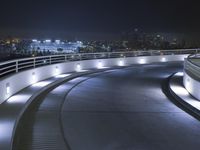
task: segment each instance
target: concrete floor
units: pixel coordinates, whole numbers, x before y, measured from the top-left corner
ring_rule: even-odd
[[[20,150],[42,150],[40,149],[57,150],[67,149],[76,150],[164,150],[179,150],[198,149],[200,145],[200,122],[179,108],[170,101],[162,91],[162,86],[170,75],[181,70],[183,65],[177,63],[162,63],[164,64],[138,65],[128,68],[110,71],[103,73],[78,78],[66,83],[52,91],[43,99],[41,103],[30,112],[26,117],[20,139],[16,147]]]

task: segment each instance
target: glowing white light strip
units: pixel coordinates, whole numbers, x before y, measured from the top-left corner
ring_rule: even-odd
[[[37,83],[36,83],[31,86],[33,87],[44,87],[51,83],[50,81],[42,81]]]
[[[72,74],[61,74],[59,75],[58,75],[54,78],[64,78],[70,76]]]
[[[78,64],[76,66],[76,71],[79,72],[81,71],[81,66],[82,65]]]
[[[32,95],[21,94],[17,94],[19,95],[15,95],[11,97],[6,101],[9,103],[14,103],[12,104],[19,103],[24,103],[28,101],[28,100],[31,96]]]
[[[182,96],[189,96],[190,95],[187,90],[183,87],[176,85],[178,86],[174,85],[172,88],[174,92],[175,91],[177,95]]]
[[[10,84],[8,82],[6,85],[6,94],[9,95],[10,93]]]

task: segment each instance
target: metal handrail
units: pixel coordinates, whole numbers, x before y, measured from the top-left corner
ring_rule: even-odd
[[[165,55],[184,54],[197,54],[200,50],[200,49],[181,49],[183,50],[177,49],[179,50],[158,50],[138,51],[128,51],[108,52],[88,53],[75,53],[67,54],[55,55],[36,57],[26,58],[13,60],[0,63],[0,77],[7,75],[11,73],[15,73],[21,71],[25,69],[28,69],[46,65],[54,64],[62,62],[76,61],[83,60],[98,59],[117,58],[129,57],[144,56],[148,56]]]

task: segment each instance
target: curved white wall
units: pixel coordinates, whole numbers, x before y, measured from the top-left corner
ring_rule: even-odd
[[[183,83],[186,89],[191,95],[199,100],[200,100],[200,82],[194,79],[185,72],[184,71]]]
[[[178,61],[182,61],[189,55],[166,55],[164,56],[151,56],[137,57],[121,58],[105,59],[89,60],[70,62],[63,63],[46,66],[41,67],[21,72],[14,74],[13,75],[6,78],[0,80],[0,103],[4,102],[7,99],[14,94],[18,92],[24,88],[34,83],[48,78],[59,74],[76,71],[78,63],[81,67],[81,69],[85,70],[93,68],[97,68],[102,65],[102,67],[109,67],[123,65],[127,66],[133,64],[146,64],[154,62]]]

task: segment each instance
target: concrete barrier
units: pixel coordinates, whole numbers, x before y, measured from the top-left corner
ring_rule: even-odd
[[[187,91],[194,97],[199,100],[200,100],[200,90],[199,92],[200,88],[200,67],[197,65],[191,62],[187,59],[185,59],[184,71],[183,82],[184,85]]]
[[[182,61],[189,55],[164,55],[162,56],[150,56],[134,57],[122,58],[102,59],[88,60],[69,62],[62,63],[45,66],[33,69],[27,70],[22,72],[16,73],[0,80],[0,103],[2,103],[10,97],[24,88],[32,84],[37,82],[63,73],[67,73],[77,71],[86,70],[94,68],[100,68],[116,66],[128,66],[134,64],[147,64],[155,62],[163,62],[178,61]]]

